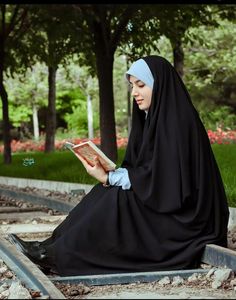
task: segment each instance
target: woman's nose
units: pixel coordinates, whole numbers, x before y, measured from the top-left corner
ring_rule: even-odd
[[[137,89],[136,91],[135,87],[133,87],[131,93],[132,96],[134,96],[138,94]]]

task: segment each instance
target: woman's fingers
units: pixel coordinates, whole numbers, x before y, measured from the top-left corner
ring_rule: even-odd
[[[95,157],[96,162],[96,166],[100,168],[104,169],[100,160],[98,156]]]
[[[93,166],[90,165],[80,154],[76,153],[77,158],[81,161],[86,170],[88,174],[92,176],[101,182],[105,181],[104,180],[104,176],[106,173],[101,164],[98,157],[94,157],[95,161],[95,165]]]
[[[96,166],[99,166],[100,164],[99,158],[96,156],[95,158],[95,162]]]
[[[76,155],[78,158],[82,163],[86,169],[87,170],[89,166],[90,166],[84,158],[77,153],[76,154]]]

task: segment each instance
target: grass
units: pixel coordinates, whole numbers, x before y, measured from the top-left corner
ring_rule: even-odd
[[[96,184],[97,182],[95,179],[88,175],[83,166],[80,162],[77,157],[67,150],[63,151],[57,151],[53,153],[34,152],[20,153],[13,153],[12,158],[12,164],[8,165],[3,164],[2,154],[1,156],[0,169],[0,176],[5,176],[21,178],[26,178],[48,180],[53,180],[57,181],[70,182],[92,184]],[[124,149],[120,149],[119,152],[118,164],[120,164],[122,160],[124,153]],[[31,159],[35,162],[29,165],[28,163]]]
[[[227,144],[221,145],[217,144],[213,144],[212,147],[216,160],[218,164],[224,185],[226,193],[228,200],[229,206],[234,207],[236,207],[236,144]]]
[[[98,182],[87,174],[83,166],[75,156],[69,151],[65,150],[47,154],[41,152],[15,153],[12,156],[12,165],[7,165],[3,164],[2,154],[0,157],[1,161],[0,164],[0,176],[6,176],[20,178],[26,178],[61,181],[70,182],[91,184],[95,184]],[[225,144],[223,145],[213,144],[212,147],[214,154],[220,170],[228,200],[229,206],[236,207],[236,144]],[[119,149],[118,154],[118,160],[117,165],[119,166],[124,156],[125,149]],[[31,159],[35,160],[33,164],[26,166],[23,164]]]

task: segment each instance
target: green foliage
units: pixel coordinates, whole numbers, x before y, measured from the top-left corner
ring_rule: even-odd
[[[86,101],[86,96],[89,92],[93,98],[94,120],[94,126],[98,131],[98,115],[99,107],[97,78],[92,78],[91,84],[88,84],[92,66],[95,71],[94,34],[91,30],[94,18],[102,23],[104,16],[109,16],[111,23],[111,36],[106,38],[114,38],[117,26],[124,15],[130,20],[121,35],[120,48],[116,53],[113,73],[115,108],[115,113],[117,132],[127,136],[127,111],[128,103],[131,99],[127,100],[127,86],[124,78],[124,74],[128,67],[121,53],[126,53],[128,59],[137,55],[142,55],[159,53],[173,63],[173,57],[170,39],[179,38],[185,31],[185,36],[182,40],[185,54],[185,73],[184,80],[190,92],[193,101],[200,113],[206,127],[214,130],[218,125],[235,129],[235,117],[232,110],[225,105],[235,106],[236,100],[235,74],[236,56],[236,38],[235,24],[227,20],[221,20],[217,14],[212,12],[217,11],[217,6],[197,5],[146,5],[148,6],[138,5],[134,7],[108,5],[100,8],[96,5],[88,5],[80,9],[80,4],[73,11],[69,5],[64,5],[59,8],[55,5],[33,5],[26,6],[22,5],[19,13],[28,12],[27,19],[31,20],[33,28],[17,42],[11,51],[11,43],[7,44],[7,55],[11,56],[12,63],[20,66],[20,58],[31,59],[32,70],[27,70],[24,63],[22,66],[26,72],[26,78],[16,76],[13,80],[5,76],[5,81],[9,97],[10,107],[9,111],[11,120],[15,126],[19,126],[20,120],[25,121],[29,120],[32,114],[30,111],[32,103],[36,103],[40,107],[47,102],[47,69],[42,69],[38,64],[33,66],[32,54],[38,53],[46,62],[49,48],[48,38],[50,34],[56,54],[61,62],[57,74],[57,114],[67,122],[70,129],[81,135],[86,135],[87,122]],[[67,47],[78,52],[82,49],[84,53],[70,59],[64,65]],[[8,26],[17,5],[7,5],[7,22]],[[221,16],[227,12],[227,16],[233,13],[223,7],[220,11]],[[85,61],[90,67],[80,67],[81,59]],[[218,22],[218,27],[208,26],[212,21]],[[217,108],[214,103],[221,104],[222,108]],[[202,21],[209,24],[199,26]],[[16,53],[20,54],[16,62],[12,61],[17,58]],[[20,23],[14,28],[18,31]],[[149,20],[150,16],[154,17]]]
[[[57,74],[61,77],[58,80],[59,88],[57,110],[63,112],[61,115],[68,124],[68,129],[75,134],[79,135],[81,137],[88,137],[88,131],[87,108],[87,98],[89,94],[92,100],[93,118],[93,124],[94,132],[98,131],[99,127],[99,116],[97,112],[99,110],[98,105],[98,84],[97,79],[90,76],[89,68],[84,66],[82,68],[78,63],[78,56],[75,55],[71,61],[67,65],[65,70],[64,68],[64,74],[61,73]]]
[[[123,55],[118,56],[116,53],[115,57],[113,73],[114,82],[113,87],[114,94],[115,112],[116,126],[117,134],[121,136],[127,136],[128,122],[128,100],[129,102],[127,91],[128,93],[128,84],[125,78],[125,73],[127,69],[127,66],[126,57]]]
[[[13,120],[12,123],[13,126],[16,127],[20,127],[22,123],[31,121],[30,120],[30,117],[32,113],[31,108],[32,107],[24,106],[19,106],[11,105],[10,107],[10,111],[9,116],[10,114],[10,119]]]
[[[215,28],[204,26],[200,26],[196,28],[189,28],[188,33],[187,31],[188,41],[184,46],[185,56],[185,73],[184,80],[188,87],[194,102],[200,102],[202,101],[216,103],[222,105],[227,105],[235,108],[236,98],[235,76],[236,54],[236,29],[234,24],[226,20],[219,20],[219,26]]]
[[[70,61],[65,69],[61,64],[58,68],[56,86],[57,84],[56,102],[57,118],[69,123],[68,126],[76,136],[81,135],[87,137],[87,120],[86,93],[90,93],[93,101],[94,118],[94,131],[98,130],[99,126],[98,114],[94,113],[98,110],[98,88],[96,79],[90,78],[86,67],[79,67],[76,59]],[[44,64],[36,63],[31,69],[27,69],[25,74],[18,74],[13,77],[15,78],[7,77],[5,79],[5,84],[8,92],[9,102],[9,112],[12,125],[17,127],[21,125],[22,122],[30,123],[32,115],[32,106],[36,105],[38,109],[42,109],[46,106],[48,95],[48,86],[47,82],[48,72],[48,67]],[[41,126],[43,126],[42,121],[44,120],[39,120]]]
[[[73,111],[80,103],[85,101],[86,99],[85,95],[84,94],[79,87],[74,89],[68,90],[59,90],[57,94],[57,103],[56,107],[58,112],[64,113],[72,113]]]
[[[15,4],[16,5],[1,4],[0,9],[0,41],[1,49],[4,53],[4,57],[2,57],[0,62],[2,70],[9,76],[13,76],[14,73],[19,72],[24,72],[26,67],[32,63],[32,58],[27,54],[28,49],[25,37],[30,28],[29,23],[29,10],[27,5]]]
[[[236,128],[236,116],[231,108],[227,106],[213,107],[206,107],[205,102],[200,102],[202,103],[196,105],[200,115],[205,127],[214,131],[218,129],[216,128],[220,128],[223,130],[232,130]]]
[[[37,63],[30,68],[27,68],[24,74],[16,74],[13,78],[9,77],[5,77],[5,86],[8,93],[9,105],[9,114],[12,125],[16,127],[20,126],[22,122],[31,122],[32,110],[33,105],[39,108],[41,106],[46,105],[47,95],[47,67],[42,64]]]
[[[157,46],[160,52],[159,55],[160,55],[167,59],[169,62],[173,64],[173,51],[170,40],[164,35],[161,35],[157,42]]]
[[[83,137],[87,136],[87,131],[88,126],[87,121],[87,115],[86,111],[87,107],[86,105],[86,101],[81,101],[79,105],[71,110],[74,111],[70,114],[66,114],[65,116],[65,120],[67,121],[69,131],[70,130],[76,130],[78,134],[78,135]]]
[[[101,47],[106,47],[104,54],[107,55],[108,53],[112,56],[120,43],[123,35],[126,44],[131,35],[126,29],[126,25],[129,21],[137,12],[137,5],[134,6],[130,5],[116,5],[112,4],[104,5],[91,4],[87,5],[82,5],[78,4],[76,8],[74,18],[75,27],[77,31],[77,36],[81,37],[78,41],[79,46],[82,53],[79,58],[80,65],[87,65],[90,75],[95,76],[97,71],[97,57],[100,52]],[[139,23],[143,23],[141,19]]]
[[[43,5],[29,5],[30,13],[31,26],[30,31],[27,37],[29,48],[32,51],[39,61],[44,62],[47,66],[51,66],[57,68],[61,63],[66,64],[68,58],[72,56],[75,51],[75,39],[72,38],[71,33],[71,28],[70,26],[71,14],[66,6],[58,7],[58,5],[52,4],[48,4],[47,6]]]
[[[217,24],[212,16],[212,10],[209,6],[205,5],[193,4],[179,4],[171,5],[161,4],[159,5],[150,5],[150,9],[149,16],[155,19],[159,26],[158,30],[159,32],[159,36],[164,35],[169,39],[173,48],[180,44],[184,37],[186,30],[190,27],[196,27],[202,24]]]
[[[82,92],[80,88],[78,88],[67,92],[64,92],[58,95],[58,101],[57,108],[58,112],[63,112],[62,116],[66,120],[68,126],[68,130],[76,133],[80,137],[88,137],[88,130],[87,107],[87,100],[85,96]],[[94,113],[93,120],[94,118],[94,129],[97,130],[98,128],[98,115]]]
[[[117,52],[119,54],[126,55],[127,60],[128,62],[133,61],[141,57],[153,54],[159,51],[157,44],[157,42],[160,36],[160,29],[159,31],[160,24],[159,20],[153,16],[153,11],[152,13],[153,5],[147,5],[146,7],[142,5],[137,5],[136,12],[132,16],[127,24],[126,28],[122,31],[121,40]]]

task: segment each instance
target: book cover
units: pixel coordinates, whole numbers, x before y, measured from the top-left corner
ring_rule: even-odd
[[[108,171],[114,170],[116,166],[116,164],[109,159],[105,154],[105,153],[100,150],[92,141],[87,141],[76,145],[69,142],[65,142],[65,146],[71,150],[72,152],[77,153],[83,157],[91,166],[95,166],[95,159],[94,161],[95,156],[98,156],[100,162],[105,170]]]

